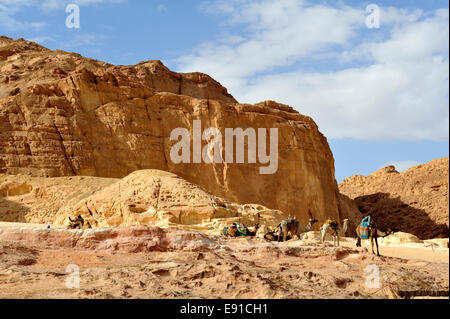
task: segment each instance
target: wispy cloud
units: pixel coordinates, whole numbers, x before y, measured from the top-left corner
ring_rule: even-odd
[[[94,46],[92,45],[98,46],[104,40],[110,38],[107,36],[102,34],[90,33],[79,33],[74,36],[69,40],[62,43],[61,44],[61,48],[66,50],[69,49],[80,48],[86,46]]]
[[[274,99],[293,106],[303,113],[313,117],[327,137],[372,140],[401,139],[406,140],[447,140],[449,133],[448,94],[449,76],[449,27],[448,8],[430,12],[389,7],[381,10],[381,27],[379,31],[366,29],[364,9],[342,5],[332,6],[310,4],[305,1],[288,0],[270,1],[231,0],[215,2],[204,10],[225,15],[227,22],[224,28],[235,42],[220,37],[196,47],[191,54],[179,58],[176,62],[179,70],[184,72],[199,71],[210,74],[227,87],[236,98],[243,102],[257,102],[263,99]]]
[[[38,29],[46,26],[46,23],[42,21],[37,21],[31,22],[21,21],[13,17],[23,8],[28,7],[34,5],[34,1],[30,0],[0,0],[0,28],[4,29],[8,31],[24,30],[31,29]]]
[[[39,36],[35,37],[29,38],[27,40],[41,44],[43,44],[49,42],[55,41],[55,39],[53,37],[49,36]]]
[[[69,4],[71,3],[76,4],[80,6],[85,6],[102,4],[113,3],[123,3],[128,1],[126,0],[45,0],[41,2],[41,7],[45,10],[57,10],[63,8],[64,8]]]
[[[80,6],[85,6],[102,4],[113,3],[123,3],[128,1],[126,0],[42,0],[44,1],[36,0],[0,0],[0,27],[6,30],[11,31],[34,30],[47,26],[47,23],[43,21],[37,21],[33,22],[27,21],[21,21],[14,16],[25,8],[33,7],[41,10],[45,12],[50,12],[63,9],[71,2]]]

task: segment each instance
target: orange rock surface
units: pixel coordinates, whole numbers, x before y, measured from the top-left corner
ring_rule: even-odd
[[[401,173],[397,172],[394,166],[388,166],[375,172],[368,176],[355,175],[344,180],[339,186],[340,192],[354,200],[362,214],[370,214],[381,228],[388,229],[388,228],[413,234],[422,239],[449,236],[449,158],[441,158],[422,165],[415,166]]]
[[[328,217],[339,219],[339,195],[334,176],[334,160],[327,141],[311,118],[300,114],[289,106],[270,101],[254,104],[240,104],[217,82],[207,75],[199,73],[182,74],[169,71],[160,61],[146,61],[133,66],[116,66],[58,50],[52,51],[31,42],[0,37],[0,173],[54,177],[75,175],[120,178],[140,169],[157,169],[172,172],[212,194],[240,204],[255,203],[298,217],[303,224],[309,219],[308,210],[320,221]],[[277,172],[271,176],[257,173],[261,163],[251,164],[224,163],[174,164],[170,159],[170,150],[175,142],[169,139],[172,129],[182,127],[192,131],[193,120],[201,120],[203,128],[214,127],[220,130],[227,128],[278,128],[279,152]]]

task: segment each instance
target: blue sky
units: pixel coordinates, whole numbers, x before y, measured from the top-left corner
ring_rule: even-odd
[[[355,174],[366,175],[389,164],[394,164],[400,170],[448,155],[449,119],[448,103],[449,65],[449,9],[448,1],[386,1],[212,0],[187,1],[171,0],[71,0],[0,0],[0,34],[35,41],[49,48],[77,52],[85,56],[116,64],[132,64],[149,59],[160,59],[172,70],[182,72],[198,71],[208,73],[225,86],[241,102],[254,103],[269,99],[288,104],[314,119],[327,138],[334,154],[337,181]],[[68,29],[65,24],[68,14],[65,9],[68,3],[77,3],[80,9],[80,29]],[[366,24],[366,6],[374,3],[379,7],[380,28],[368,28]]]

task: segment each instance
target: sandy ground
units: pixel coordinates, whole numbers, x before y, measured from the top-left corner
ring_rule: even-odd
[[[408,243],[403,245],[397,245],[393,246],[379,245],[380,255],[384,256],[401,258],[411,260],[421,260],[425,261],[434,262],[449,263],[449,249],[441,248],[435,248],[430,246],[421,248],[413,247],[408,246]],[[370,253],[371,250],[370,241],[363,241],[362,245],[367,248]],[[341,246],[350,247],[356,246],[350,242],[343,242]],[[374,248],[375,252],[376,250],[375,246]]]
[[[210,240],[221,245],[221,249],[205,251],[154,251],[142,253],[130,253],[111,251],[60,249],[48,249],[19,246],[10,243],[0,242],[0,298],[393,298],[398,297],[400,291],[421,290],[448,290],[449,278],[448,249],[434,251],[409,247],[380,247],[381,257],[374,256],[364,248],[356,248],[349,242],[342,242],[342,247],[336,248],[330,243],[322,244],[311,241],[290,241],[283,243],[268,242],[258,238],[224,238],[217,236],[207,236]],[[23,225],[6,225],[2,223],[0,227],[16,228]],[[27,225],[23,227],[37,227],[40,225]],[[373,277],[378,270],[379,276]],[[78,268],[69,268],[74,264]]]
[[[31,229],[36,228],[45,228],[48,226],[44,224],[25,223],[5,222],[1,222],[0,220],[0,229],[3,228],[27,228]],[[54,228],[63,229],[66,227],[59,225],[47,225],[49,226],[53,229]]]

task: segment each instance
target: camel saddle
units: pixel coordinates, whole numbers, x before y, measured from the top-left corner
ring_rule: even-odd
[[[330,225],[330,228],[335,231],[337,231],[339,228],[339,224],[336,220],[330,219],[329,219],[325,222]]]
[[[224,227],[223,231],[222,232],[224,236],[229,235],[233,237],[246,236],[247,236],[247,229],[242,224],[234,222],[228,227]]]
[[[369,216],[367,216],[362,219],[362,220],[359,227],[360,238],[363,239],[368,239],[370,235],[370,231],[369,229],[371,221],[371,217]]]

